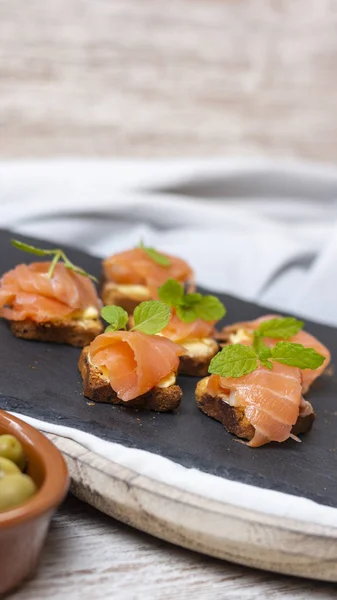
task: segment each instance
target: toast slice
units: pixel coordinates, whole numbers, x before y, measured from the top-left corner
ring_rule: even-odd
[[[180,356],[179,374],[192,376],[203,377],[208,374],[208,371],[211,359],[219,352],[219,346],[217,341],[211,338],[205,338],[205,339],[181,342],[181,344],[186,350],[186,354]]]
[[[207,415],[221,422],[227,431],[235,435],[240,438],[250,440],[254,437],[255,430],[253,426],[249,421],[245,415],[244,408],[231,406],[221,397],[214,397],[207,393],[206,389],[208,381],[208,377],[199,381],[196,387],[196,401],[199,408]],[[309,431],[311,428],[315,419],[315,413],[314,412],[304,417],[300,416],[292,429],[292,434],[297,435]]]
[[[142,302],[152,299],[151,293],[146,286],[138,285],[119,285],[115,283],[104,280],[101,287],[101,297],[104,305],[116,305],[122,307],[128,314],[132,314],[135,308]]]
[[[179,406],[182,396],[182,391],[180,387],[174,384],[166,387],[156,386],[146,393],[130,401],[124,401],[118,398],[116,392],[112,389],[109,381],[102,371],[97,367],[91,363],[89,353],[89,346],[82,349],[78,365],[83,380],[84,388],[84,396],[96,402],[102,402],[122,405],[134,408],[138,408],[163,412],[175,410]]]
[[[12,332],[16,337],[24,339],[65,344],[77,347],[83,347],[90,343],[98,335],[103,332],[103,326],[100,318],[94,319],[86,319],[82,320],[76,319],[62,319],[38,323],[30,319],[18,321],[9,321],[10,327]]]

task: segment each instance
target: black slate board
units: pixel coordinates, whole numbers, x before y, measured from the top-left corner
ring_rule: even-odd
[[[234,442],[233,436],[227,433],[221,424],[204,415],[197,407],[194,398],[195,378],[181,377],[179,382],[183,390],[183,402],[175,414],[146,413],[122,407],[100,404],[91,406],[83,396],[81,379],[76,368],[80,350],[63,345],[18,340],[12,336],[5,320],[0,321],[0,407],[51,422],[77,428],[105,439],[165,456],[187,467],[192,467],[223,477],[312,499],[326,505],[337,507],[336,449],[337,445],[337,378],[326,374],[314,385],[309,397],[314,405],[317,417],[312,431],[305,435],[301,444],[290,440],[282,444],[271,444],[255,450]],[[226,322],[252,319],[271,311],[227,295],[218,294],[228,309]],[[0,229],[0,274],[31,258],[14,249],[9,242],[12,234]],[[337,329],[308,322],[305,327],[331,349],[333,360],[337,355]],[[73,249],[67,249],[71,260],[97,276],[101,273],[98,259]],[[20,236],[23,241],[44,247],[54,247],[56,245]]]

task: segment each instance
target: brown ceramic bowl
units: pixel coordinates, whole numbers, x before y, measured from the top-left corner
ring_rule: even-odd
[[[5,412],[0,410],[0,434],[8,433],[15,436],[21,443],[27,457],[28,466],[27,471],[38,486],[38,491],[31,499],[18,507],[0,514],[0,595],[19,585],[25,579],[31,576],[35,571],[52,516],[58,506],[64,498],[68,490],[69,482],[66,464],[60,452],[43,434],[29,425]]]

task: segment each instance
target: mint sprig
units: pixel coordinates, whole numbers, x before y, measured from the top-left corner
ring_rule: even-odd
[[[61,259],[64,263],[65,267],[96,282],[98,279],[86,272],[86,271],[75,265],[70,261],[62,249],[41,249],[12,238],[11,243],[14,247],[18,249],[35,255],[42,256],[53,256],[48,273],[48,277],[52,279],[55,269],[56,265]]]
[[[129,331],[139,331],[151,335],[157,334],[168,325],[171,317],[171,310],[169,306],[157,300],[141,302],[135,309],[133,315],[134,326]],[[122,330],[126,328],[129,317],[128,313],[124,309],[119,306],[113,305],[109,305],[102,308],[101,313],[102,318],[110,324],[105,330],[105,332]]]
[[[217,297],[210,295],[203,296],[201,293],[190,293],[184,294],[183,286],[176,280],[172,279],[168,279],[162,286],[158,288],[158,295],[161,300],[170,306],[176,309],[176,313],[179,319],[187,323],[193,322],[198,318],[207,321],[216,321],[220,319],[226,314],[226,310],[223,304]]]
[[[101,315],[104,320],[109,323],[108,327],[104,330],[107,332],[116,331],[121,329],[125,329],[128,321],[128,314],[122,307],[113,305],[105,306],[101,309]]]
[[[281,339],[285,340],[290,338],[297,334],[304,326],[304,322],[298,320],[293,317],[289,317],[281,318],[276,317],[262,322],[256,331],[256,334],[266,337],[277,339]]]
[[[142,240],[139,244],[139,248],[140,248],[146,252],[146,253],[153,261],[161,266],[166,267],[170,267],[171,263],[170,259],[165,255],[156,250],[155,248],[151,247],[147,247],[143,244]]]
[[[323,364],[325,357],[321,355],[312,348],[307,348],[300,344],[289,342],[278,342],[274,348],[267,348],[261,340],[258,335],[255,339],[252,347],[239,344],[226,345],[211,361],[209,369],[210,373],[219,375],[223,377],[230,377],[237,378],[252,372],[261,364],[271,369],[274,361],[275,362],[303,369],[308,369],[315,370]]]

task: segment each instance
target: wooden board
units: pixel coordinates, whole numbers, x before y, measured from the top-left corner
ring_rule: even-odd
[[[213,475],[314,500],[323,505],[337,507],[337,482],[331,475],[335,468],[335,415],[336,379],[324,376],[312,395],[318,417],[312,432],[306,435],[302,444],[289,441],[282,445],[276,444],[253,451],[232,441],[220,424],[208,418],[197,409],[194,397],[195,378],[180,378],[185,399],[177,413],[159,415],[104,405],[88,405],[81,393],[81,383],[76,367],[79,350],[65,346],[22,341],[12,337],[6,323],[0,323],[0,357],[2,372],[0,387],[0,407],[54,423],[70,426],[131,448],[140,448],[168,458],[185,467],[193,467]],[[57,444],[67,456],[75,493],[101,510],[140,529],[183,546],[235,562],[286,573],[337,581],[337,530],[300,521],[287,520],[194,495],[137,473],[89,452],[75,441],[55,438]],[[260,307],[222,294],[232,320],[253,318],[265,311]],[[1,231],[0,272],[7,270],[23,258],[9,246],[10,233]],[[336,332],[333,328],[311,323],[307,327],[336,353]],[[68,254],[72,260],[98,276],[100,267],[100,260],[70,249]],[[48,246],[46,242],[25,238],[27,242]]]
[[[333,529],[266,515],[210,500],[155,481],[92,453],[76,442],[59,436],[49,435],[51,439],[64,454],[72,477],[72,491],[76,496],[116,519],[162,539],[192,550],[240,564],[286,574],[337,582],[337,528]]]

